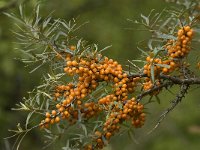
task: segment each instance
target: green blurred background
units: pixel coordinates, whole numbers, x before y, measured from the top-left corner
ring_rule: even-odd
[[[79,36],[87,40],[98,44],[100,48],[112,45],[112,48],[103,53],[117,60],[123,64],[127,64],[127,60],[137,59],[140,55],[139,51],[136,48],[138,42],[148,38],[148,33],[137,31],[135,25],[127,21],[127,18],[134,20],[139,18],[141,13],[148,14],[151,9],[156,9],[158,12],[167,6],[164,0],[58,0],[44,0],[40,2],[41,8],[41,15],[45,16],[53,11],[52,17],[57,18],[62,18],[68,20],[73,18],[78,18],[78,22],[83,23],[87,21],[90,22],[79,31]],[[153,103],[148,106],[149,114],[144,128],[140,129],[135,132],[135,137],[138,144],[132,141],[126,134],[118,136],[112,139],[112,144],[106,149],[119,150],[189,150],[196,150],[200,148],[200,105],[198,89],[189,92],[187,96],[175,110],[169,114],[158,129],[151,134],[147,134],[154,126],[163,110],[169,106],[174,95],[167,93],[161,94],[161,104]],[[0,150],[11,150],[14,140],[3,140],[3,138],[8,136],[11,134],[6,130],[15,128],[16,124],[19,122],[24,123],[26,114],[22,112],[17,112],[11,111],[11,108],[21,101],[22,97],[27,96],[27,91],[30,91],[41,82],[41,75],[40,71],[30,74],[29,75],[30,68],[24,68],[24,64],[14,58],[20,57],[20,53],[14,49],[17,45],[13,42],[17,41],[11,31],[15,29],[14,21],[5,16],[2,12],[4,11],[9,12],[13,11],[16,12],[20,3],[24,2],[27,9],[27,13],[31,12],[34,7],[39,1],[35,0],[21,0],[16,1],[8,0],[0,0],[0,140]],[[40,150],[43,143],[43,138],[39,130],[35,130],[26,136],[20,149],[23,150]],[[8,9],[3,9],[11,3],[14,4]],[[47,149],[59,149],[58,147],[52,146]],[[127,28],[131,28],[134,30],[127,30]]]

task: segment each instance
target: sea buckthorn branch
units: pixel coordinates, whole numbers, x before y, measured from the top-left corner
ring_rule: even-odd
[[[21,27],[17,26],[15,31],[13,31],[19,41],[20,47],[16,49],[22,50],[26,56],[20,60],[28,66],[33,65],[37,66],[30,71],[30,74],[46,64],[50,65],[56,65],[60,67],[63,65],[61,61],[57,62],[61,57],[63,61],[63,55],[75,53],[69,48],[74,48],[70,46],[80,40],[81,44],[85,42],[81,41],[81,39],[78,39],[74,34],[75,31],[85,24],[85,23],[78,26],[75,19],[70,20],[68,23],[60,19],[54,19],[49,16],[41,20],[40,14],[40,6],[38,5],[35,7],[33,15],[28,17],[24,15],[24,11],[23,6],[20,5],[20,15],[6,13],[4,14],[15,20]],[[55,67],[52,68],[55,72],[55,70],[60,69]],[[77,45],[78,50],[80,46]]]
[[[196,78],[182,79],[178,78],[180,77],[166,75],[162,74],[161,73],[160,78],[162,78],[163,79],[172,81],[174,84],[186,84],[190,85],[195,84],[200,84],[200,78]]]
[[[102,148],[106,145],[105,141],[109,141],[110,137],[120,130],[120,124],[127,120],[132,119],[132,124],[136,127],[141,127],[144,123],[145,118],[145,114],[143,111],[143,105],[135,101],[135,98],[128,100],[127,94],[133,90],[132,87],[136,86],[137,82],[141,80],[140,78],[145,78],[144,82],[146,81],[152,85],[148,88],[143,90],[146,91],[140,95],[140,99],[145,96],[150,94],[156,92],[156,96],[162,88],[172,85],[168,83],[164,84],[160,80],[158,85],[153,85],[152,81],[149,78],[152,72],[149,70],[151,72],[140,74],[128,75],[122,71],[122,66],[118,64],[118,62],[112,60],[95,54],[87,56],[87,54],[80,57],[70,54],[66,54],[66,66],[64,66],[64,71],[66,74],[74,77],[78,75],[74,80],[78,79],[78,82],[74,83],[69,83],[66,85],[60,85],[56,87],[55,92],[55,100],[59,101],[56,105],[56,110],[46,112],[46,118],[41,121],[40,128],[47,128],[51,124],[59,123],[62,119],[74,122],[71,125],[75,124],[80,117],[85,118],[82,120],[89,120],[100,112],[104,111],[108,114],[102,129],[96,130],[95,135],[99,135],[94,140],[92,147],[97,149]],[[93,91],[94,91],[100,82],[114,83],[113,89],[113,94],[108,95],[99,99],[98,104],[94,101],[95,102],[85,102],[84,99]],[[154,59],[147,57],[147,61],[149,64],[151,70],[152,62],[161,63],[161,59]],[[90,149],[92,145],[86,145],[85,149]],[[155,80],[160,78],[159,74],[155,76]],[[166,66],[164,65],[160,67],[156,66],[159,69]],[[125,89],[129,85],[131,90]],[[61,97],[65,98],[62,100],[57,100]],[[165,74],[168,72],[164,70]],[[99,58],[95,57],[98,56]]]
[[[146,113],[142,99],[147,96],[156,97],[163,91],[168,89],[176,85],[180,85],[180,91],[172,103],[172,106],[165,111],[161,116],[155,128],[159,125],[169,112],[173,110],[176,106],[186,95],[190,85],[196,84],[200,84],[200,79],[191,72],[187,64],[186,59],[192,48],[191,43],[194,38],[194,30],[192,24],[195,25],[192,19],[187,19],[190,21],[184,21],[184,12],[173,12],[166,17],[170,18],[167,22],[161,18],[167,11],[165,10],[161,13],[152,15],[153,11],[147,16],[142,15],[142,24],[152,31],[152,37],[148,43],[148,53],[144,51],[143,54],[147,55],[144,59],[144,65],[136,71],[133,70],[125,71],[123,66],[117,61],[102,55],[102,50],[98,50],[97,44],[90,44],[74,35],[73,31],[77,29],[76,25],[59,20],[53,21],[52,25],[47,17],[44,22],[40,22],[38,17],[34,18],[41,24],[37,24],[36,27],[29,28],[30,24],[25,24],[26,32],[22,32],[23,37],[27,35],[29,39],[23,39],[29,45],[32,39],[32,45],[36,44],[42,45],[42,49],[37,49],[38,45],[34,49],[27,49],[23,50],[28,54],[31,52],[32,59],[28,62],[35,63],[42,62],[42,64],[47,62],[50,66],[51,74],[48,74],[47,83],[41,85],[27,104],[33,104],[32,108],[38,108],[37,110],[42,112],[41,122],[38,126],[48,133],[54,130],[55,123],[60,130],[59,125],[74,127],[80,126],[84,128],[84,132],[79,139],[75,138],[78,142],[74,142],[76,147],[82,149],[90,150],[97,149],[101,149],[109,143],[112,136],[116,135],[119,131],[123,129],[123,124],[128,124],[132,127],[136,128],[140,128],[144,125],[146,117]],[[70,132],[68,127],[61,133],[64,134]],[[41,33],[43,25],[47,32]],[[90,124],[94,121],[98,122],[93,126]],[[32,71],[35,71],[40,65]],[[62,30],[62,34],[58,31]],[[70,136],[66,139],[70,140]]]
[[[143,73],[137,73],[139,74],[136,73],[134,74],[130,74],[129,73],[128,78],[133,78],[140,77],[138,78],[147,77],[147,75]]]
[[[136,98],[138,102],[142,100],[143,97],[150,95],[156,91],[160,91],[164,88],[168,89],[170,86],[170,88],[175,84],[172,82],[166,82],[160,85],[156,86],[155,86],[152,88],[146,91],[145,91],[136,97]]]

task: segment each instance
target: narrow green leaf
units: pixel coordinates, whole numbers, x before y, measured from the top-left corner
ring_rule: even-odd
[[[131,60],[134,62],[141,62],[145,63],[147,61],[141,60]]]
[[[29,72],[30,73],[32,73],[41,67],[44,63],[42,63],[36,67]]]
[[[82,115],[80,111],[80,108],[78,111],[78,122],[81,122],[82,120]]]
[[[82,38],[81,40],[80,38],[77,44],[75,53],[78,54],[81,49]]]
[[[39,18],[39,13],[40,7],[39,4],[36,8],[36,20],[40,19]]]
[[[156,46],[153,50],[154,57],[155,56],[158,54],[159,51]]]
[[[20,3],[19,9],[20,15],[22,19],[24,18],[22,5]]]
[[[153,84],[155,81],[155,77],[154,70],[154,66],[155,65],[151,64],[151,68],[150,69],[151,73],[151,77]]]
[[[153,40],[151,38],[148,42],[148,46],[150,50],[153,50],[152,44]]]
[[[19,122],[17,125],[17,128],[19,132],[23,132],[23,128],[22,130],[21,126]]]
[[[20,24],[24,24],[24,22],[16,17],[12,14],[11,14],[4,12],[5,15],[15,20],[16,21],[22,23]]]
[[[80,125],[84,132],[85,136],[87,136],[87,129],[85,125],[81,123]]]
[[[111,47],[113,46],[111,45],[109,46],[108,46],[104,48],[99,51],[101,53],[106,50],[110,48]]]
[[[144,55],[149,56],[149,54],[140,48],[138,47],[136,48],[140,51],[144,54]]]
[[[60,37],[61,36],[67,37],[67,34],[61,31],[59,31],[55,36],[54,40],[57,41]]]
[[[158,32],[156,32],[157,39],[158,38],[163,39],[168,39],[166,40],[170,39],[175,40],[178,38],[172,35],[166,34]]]
[[[149,27],[149,18],[145,16],[142,14],[141,13],[141,17],[145,20],[147,26],[148,25]]]
[[[69,31],[71,30],[70,25],[70,21],[69,24],[66,24],[66,23],[62,21],[58,21]]]
[[[129,131],[128,129],[128,135],[129,137],[134,143],[139,144],[134,135],[134,131],[130,129]]]
[[[28,128],[29,121],[34,112],[35,111],[31,112],[30,112],[27,117],[25,127],[27,130]]]
[[[170,66],[171,65],[163,64],[155,64],[153,65],[159,66],[164,68],[168,68],[169,70]]]
[[[44,128],[45,132],[48,132],[46,133],[50,134],[53,132],[51,130],[45,128],[45,130]]]
[[[51,17],[48,17],[43,23],[42,28],[45,29],[51,20]]]

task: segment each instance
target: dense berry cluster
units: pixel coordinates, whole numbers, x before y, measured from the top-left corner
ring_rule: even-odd
[[[100,136],[95,140],[97,144],[93,144],[98,148],[102,148],[105,144],[102,139],[103,135],[108,141],[113,133],[119,130],[120,126],[119,126],[123,121],[131,119],[133,126],[137,127],[141,127],[144,123],[144,118],[143,105],[136,102],[133,97],[130,101],[128,95],[133,92],[137,84],[140,79],[139,77],[133,78],[128,78],[128,74],[123,71],[122,66],[118,62],[113,60],[106,57],[102,57],[99,53],[95,56],[91,56],[77,57],[70,54],[66,54],[66,60],[65,58],[66,65],[64,68],[64,72],[68,75],[74,78],[75,82],[64,85],[58,85],[55,90],[54,96],[54,100],[57,101],[56,108],[51,111],[46,113],[46,118],[42,120],[40,124],[41,128],[47,127],[51,124],[57,123],[63,120],[67,120],[72,124],[81,118],[83,120],[87,120],[97,115],[102,112],[105,116],[105,121],[103,129],[102,127],[101,137]],[[99,98],[94,96],[96,100],[88,101],[90,94],[103,82],[107,82],[107,84],[111,85],[110,90],[110,94]],[[75,50],[75,47],[72,48]]]
[[[179,30],[177,36],[177,40],[169,40],[164,47],[165,52],[158,55],[148,56],[146,58],[146,63],[143,68],[143,72],[144,76],[132,77],[130,76],[123,70],[122,65],[112,59],[105,57],[98,53],[81,53],[81,55],[73,55],[68,53],[62,54],[57,54],[57,57],[61,58],[65,57],[65,65],[63,69],[66,75],[72,76],[73,82],[61,85],[55,86],[54,99],[57,104],[51,111],[46,112],[46,116],[44,120],[41,121],[40,127],[45,128],[52,124],[57,123],[61,121],[66,120],[72,125],[78,121],[86,121],[101,114],[101,117],[103,122],[102,126],[97,129],[93,135],[92,143],[85,145],[85,149],[89,150],[96,149],[100,149],[104,147],[111,137],[119,131],[123,122],[130,122],[136,128],[143,126],[145,121],[145,117],[144,106],[135,99],[131,94],[135,91],[137,86],[141,86],[143,91],[151,90],[153,87],[161,85],[163,81],[158,77],[162,74],[168,75],[173,72],[180,66],[181,59],[187,55],[190,50],[190,42],[193,35],[193,31],[189,26],[185,26]],[[106,94],[100,96],[97,94],[93,94],[102,83],[106,83],[109,87]],[[158,95],[161,89],[152,91],[149,95]],[[76,51],[76,46],[71,46],[68,48],[72,51]],[[153,75],[154,80],[151,79]]]
[[[159,75],[162,74],[168,74],[172,72],[177,68],[179,67],[180,63],[180,59],[184,58],[189,52],[191,48],[190,47],[191,41],[194,33],[190,26],[185,26],[178,30],[177,36],[177,40],[169,40],[165,46],[164,47],[167,51],[167,55],[159,55],[155,57],[146,56],[146,63],[143,68],[143,73],[147,75],[147,79],[146,77],[144,84],[143,82],[143,88],[144,90],[148,90],[152,88],[154,85],[158,85],[159,84]],[[157,83],[152,83],[152,81],[150,79],[153,75],[155,79],[158,79],[156,82]]]
[[[115,133],[119,131],[120,127],[120,123],[124,122],[125,121],[131,121],[132,125],[136,128],[138,128],[144,125],[145,118],[144,107],[143,105],[137,102],[136,102],[135,98],[133,98],[131,99],[126,101],[124,105],[122,105],[122,108],[115,108],[115,112],[111,112],[108,116],[103,126],[103,128],[100,132],[100,130],[98,130],[95,132],[95,136],[97,137],[95,141],[96,141],[96,144],[92,146],[94,147],[92,148],[104,148],[102,147],[106,144],[104,140],[105,139],[108,141]],[[91,149],[91,145],[88,145],[84,148],[87,149]]]
[[[182,58],[186,56],[189,52],[191,48],[190,47],[191,42],[193,35],[194,32],[193,31],[190,27],[191,26],[186,26],[182,27],[182,28],[178,30],[177,36],[177,40],[175,41],[171,40],[170,42],[169,40],[168,46],[166,48],[168,51],[168,55],[173,58]]]
[[[146,74],[147,74],[148,77],[151,77],[151,72],[153,71],[151,71],[153,68],[154,76],[156,77],[161,73],[166,74],[171,72],[174,71],[174,70],[177,66],[177,62],[176,64],[175,60],[171,59],[167,59],[163,60],[159,58],[155,58],[155,59],[148,56],[146,59],[147,64],[144,65],[144,69],[143,73]]]

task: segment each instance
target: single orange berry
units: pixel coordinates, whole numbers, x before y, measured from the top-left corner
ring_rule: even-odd
[[[48,118],[50,118],[50,113],[48,112],[47,111],[45,116]]]
[[[73,51],[76,50],[76,46],[72,45],[68,48]]]
[[[56,124],[57,123],[60,122],[60,118],[57,116],[55,119]]]
[[[57,114],[56,110],[52,110],[52,115],[55,116]]]
[[[167,73],[168,71],[168,69],[167,68],[163,68],[162,72],[163,70],[163,73]]]
[[[45,121],[45,123],[49,123],[50,122],[50,118],[46,118]]]
[[[191,31],[189,30],[191,29],[190,26],[185,26],[184,29],[185,32]]]
[[[95,134],[96,136],[101,137],[101,135],[102,135],[100,131],[96,131]]]

